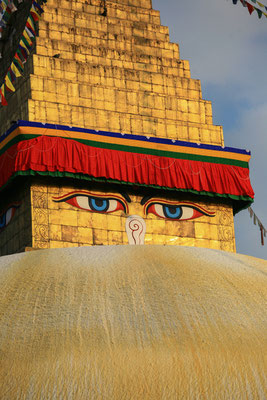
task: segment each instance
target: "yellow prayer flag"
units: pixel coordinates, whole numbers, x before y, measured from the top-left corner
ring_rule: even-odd
[[[261,3],[257,1],[257,4],[262,7],[264,8],[264,5]]]
[[[21,39],[19,43],[27,52],[27,54],[30,54],[30,51],[29,50],[22,40]]]
[[[1,90],[1,91],[4,97],[5,95],[5,84],[3,83],[0,90]]]
[[[31,44],[32,46],[32,41],[27,32],[26,29],[24,29],[23,34],[24,38],[26,39],[30,46]]]
[[[12,61],[11,68],[11,69],[14,73],[16,77],[18,77],[22,76],[22,75],[14,63]]]
[[[33,30],[34,32],[35,30],[35,26],[34,26],[32,21],[30,17],[28,17],[27,21]]]
[[[1,2],[1,6],[4,12],[6,10],[7,6],[8,5],[4,2]]]
[[[7,74],[5,77],[5,83],[7,87],[10,91],[15,92],[15,88],[12,83]]]

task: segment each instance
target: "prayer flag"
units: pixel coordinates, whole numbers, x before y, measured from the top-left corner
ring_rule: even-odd
[[[12,13],[16,11],[17,11],[17,9],[14,3],[13,2],[12,0],[9,4],[9,8],[10,8]]]
[[[22,37],[19,43],[19,44],[22,48],[26,50],[28,56],[30,53],[30,52],[28,48],[24,42],[23,37]]]
[[[12,92],[15,92],[15,88],[12,83],[8,75],[8,73],[5,77],[5,84],[8,90]]]
[[[25,63],[28,57],[28,53],[27,52],[23,46],[19,44],[19,48],[17,49],[17,53],[21,54],[23,59],[26,60],[22,62]]]
[[[35,36],[36,34],[35,26],[34,26],[32,18],[28,17],[26,24],[26,26]]]
[[[16,60],[21,64],[22,64],[21,67],[24,68],[23,65],[26,61],[26,59],[22,53],[20,49],[17,49],[17,51],[15,55]]]
[[[260,9],[256,8],[254,9],[257,11],[259,19],[261,18],[263,13]]]
[[[35,8],[33,4],[30,10],[30,13],[32,17],[34,20],[34,21],[38,21],[40,19],[40,15],[39,14]]]
[[[15,82],[16,80],[16,76],[12,70],[11,71],[11,67],[9,67],[8,71],[8,75],[11,81],[11,82]]]
[[[39,13],[40,17],[41,15],[44,11],[43,10],[39,4],[37,2],[33,1],[33,6],[34,4],[35,10]]]
[[[2,84],[2,86],[0,90],[1,100],[1,105],[6,106],[8,104],[6,99],[5,96],[5,89],[4,91],[5,87],[5,84]]]
[[[22,75],[18,68],[16,66],[14,62],[12,62],[11,67],[10,67],[13,72],[14,73],[16,77],[21,77]]]
[[[26,25],[25,30],[30,38],[34,38],[35,36],[31,30],[30,30]]]
[[[252,14],[254,10],[254,6],[250,4],[247,2],[246,1],[246,5],[248,9],[250,16]]]
[[[26,30],[27,29],[24,29],[23,34],[23,36],[26,40],[27,44],[31,47],[33,43]]]
[[[31,14],[29,14],[27,21],[30,25],[35,32],[35,22]]]
[[[18,70],[22,73],[24,69],[24,67],[22,61],[14,56],[13,62],[16,66]]]

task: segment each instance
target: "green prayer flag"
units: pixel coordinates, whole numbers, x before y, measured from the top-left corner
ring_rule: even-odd
[[[24,69],[23,70],[23,66],[22,62],[20,65],[20,62],[15,58],[14,57],[13,62],[16,66],[18,70],[22,73]]]
[[[257,11],[259,19],[261,18],[263,13],[260,9],[256,8],[254,9]]]
[[[23,36],[22,35],[21,40],[27,48],[29,50],[31,50],[31,46],[28,42],[26,38]]]

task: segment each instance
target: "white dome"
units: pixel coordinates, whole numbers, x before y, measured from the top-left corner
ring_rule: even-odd
[[[264,356],[267,349],[266,297],[267,291],[267,262],[259,259],[213,250],[171,246],[101,246],[45,250],[0,257],[0,356],[1,360],[0,381],[1,399],[13,400],[18,399],[133,400],[182,399],[267,399]]]

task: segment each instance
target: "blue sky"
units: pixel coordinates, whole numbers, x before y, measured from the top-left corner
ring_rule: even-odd
[[[223,125],[225,145],[247,149],[251,150],[252,154],[250,165],[250,170],[252,185],[255,192],[255,201],[252,208],[267,230],[267,213],[266,209],[267,187],[267,42],[267,18],[263,16],[259,20],[255,10],[251,16],[239,1],[235,6],[231,0],[152,0],[154,9],[160,10],[162,24],[169,27],[171,41],[179,44],[181,58],[190,60],[191,74],[192,78],[201,79],[203,98],[212,101],[213,109],[213,121],[215,125]],[[261,258],[267,259],[267,236],[265,240],[265,246],[261,246],[259,227],[254,225],[246,209],[235,216],[235,228],[237,248],[237,252]]]

